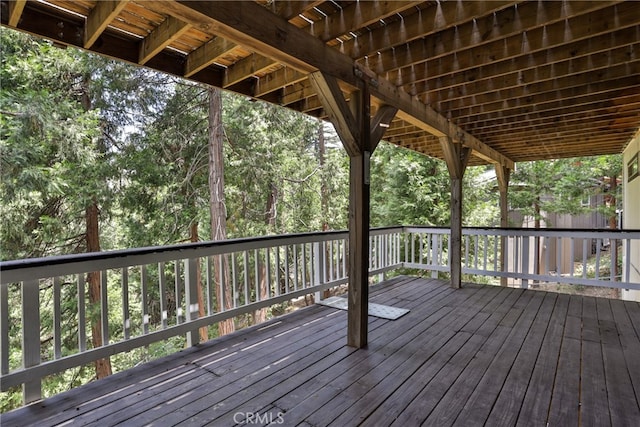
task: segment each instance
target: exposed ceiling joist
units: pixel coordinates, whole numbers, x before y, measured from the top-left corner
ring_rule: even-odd
[[[171,4],[171,13],[196,27],[211,29],[223,37],[256,51],[264,52],[265,55],[306,73],[310,73],[320,70],[357,88],[359,78],[369,79],[372,96],[378,98],[378,103],[391,105],[399,109],[398,116],[419,126],[438,136],[449,136],[473,145],[474,151],[491,158],[492,162],[513,166],[513,161],[487,146],[448,121],[433,110],[366,69],[356,66],[352,59],[334,49],[325,46],[323,42],[298,28],[253,2],[187,2],[179,1]],[[356,76],[355,69],[360,75]]]
[[[144,64],[167,47],[189,29],[190,25],[172,16],[168,16],[166,20],[163,22],[143,40],[140,47],[139,60],[139,64]]]
[[[11,26],[17,26],[19,22],[26,4],[26,0],[13,0],[9,2],[9,15],[8,24]]]
[[[128,0],[107,0],[98,2],[88,15],[84,31],[84,40],[83,44],[84,48],[90,48],[107,27],[120,13],[124,9],[128,2]]]

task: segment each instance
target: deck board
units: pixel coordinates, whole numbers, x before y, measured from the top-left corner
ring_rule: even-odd
[[[584,426],[637,425],[640,415],[640,305],[636,303],[517,289],[468,284],[456,291],[440,280],[411,277],[399,277],[372,288],[370,301],[410,309],[410,313],[395,321],[369,317],[369,346],[361,351],[346,346],[346,312],[322,306],[312,306],[268,322],[140,366],[6,414],[0,420],[3,426],[42,425],[199,425],[226,426],[244,422],[244,416],[255,416],[250,425],[284,424],[309,426],[400,425],[476,426],[481,425],[580,425]]]

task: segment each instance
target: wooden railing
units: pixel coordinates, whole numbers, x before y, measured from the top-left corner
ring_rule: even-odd
[[[42,377],[177,336],[186,336],[188,346],[198,343],[198,328],[311,294],[320,297],[320,291],[347,283],[347,232],[327,232],[265,237],[190,244],[2,262],[0,296],[0,363],[2,392],[22,383],[24,403],[40,400]],[[370,238],[370,274],[379,274],[400,266],[400,243],[402,227],[371,230]],[[99,301],[93,305],[89,304],[87,274],[96,271],[101,281]],[[100,326],[103,345],[93,348],[89,338],[92,324]],[[217,309],[216,286],[227,301],[224,309]],[[21,359],[10,358],[10,348],[21,345]],[[198,291],[204,304],[204,316],[199,315]]]
[[[526,288],[533,282],[557,283],[607,287],[640,290],[640,231],[621,230],[617,231],[601,230],[483,228],[463,228],[462,253],[462,272],[466,274],[508,279],[510,284]],[[404,237],[405,253],[402,266],[431,271],[435,274],[440,271],[448,272],[450,268],[449,245],[450,230],[446,228],[422,227],[404,227]]]
[[[0,266],[0,378],[2,392],[22,384],[24,403],[40,400],[42,379],[49,375],[178,336],[185,336],[188,346],[199,342],[198,328],[311,294],[321,297],[321,291],[347,283],[348,259],[348,232],[327,232],[242,239],[2,262]],[[538,281],[640,289],[640,231],[597,231],[464,228],[462,245],[463,273],[509,279],[515,285],[526,287],[532,281]],[[404,267],[431,271],[435,275],[450,271],[449,229],[429,227],[396,227],[370,230],[369,273],[373,275]],[[96,304],[89,304],[87,274],[96,271],[102,282]],[[622,247],[622,276],[616,276],[610,249]],[[93,347],[89,338],[92,325],[101,325],[102,345]],[[229,300],[228,308],[217,310],[216,288]],[[204,304],[204,315],[199,314],[198,292]],[[608,262],[608,274],[600,273]]]

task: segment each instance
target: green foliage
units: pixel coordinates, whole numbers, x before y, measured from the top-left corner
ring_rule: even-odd
[[[410,225],[420,225],[443,226],[448,225],[450,220],[450,179],[444,162],[420,154],[416,152],[381,142],[371,159],[371,226]],[[465,226],[484,226],[493,225],[499,216],[493,182],[480,182],[483,168],[468,168],[463,181],[464,200],[463,205],[463,221]]]
[[[607,194],[619,200],[622,193],[619,185],[612,194],[609,177],[618,177],[621,173],[621,155],[611,155],[583,158],[561,159],[519,163],[516,170],[512,176],[509,197],[511,208],[520,210],[524,214],[539,220],[547,220],[545,214],[555,213],[576,215],[587,212],[591,207],[583,205],[582,201],[592,195]],[[615,215],[616,203],[609,206],[603,205],[598,208],[607,216]]]

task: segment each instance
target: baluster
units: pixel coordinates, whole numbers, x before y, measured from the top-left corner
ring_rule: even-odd
[[[106,270],[102,270],[100,276],[100,290],[101,296],[100,300],[101,310],[102,341],[102,345],[105,346],[110,343],[109,329],[108,306],[108,296],[107,289],[108,283]]]
[[[281,248],[282,247],[278,246],[275,249],[275,285],[274,289],[275,293],[275,296],[280,296],[280,283],[281,279],[280,274],[281,276],[280,263],[280,254]]]
[[[148,297],[148,278],[147,269],[146,265],[141,265],[141,292],[142,320],[142,324],[143,334],[149,334],[149,320]]]
[[[498,265],[498,259],[500,258],[499,253],[498,244],[499,240],[500,240],[498,235],[492,237],[494,237],[494,257],[493,262],[494,260],[494,265],[493,267],[496,272],[499,270]]]
[[[438,249],[441,245],[440,244],[441,240],[437,234],[432,234],[434,235],[430,235],[431,253],[431,265],[435,266],[439,258]],[[431,275],[432,278],[438,278],[438,270],[432,268]]]
[[[329,243],[329,281],[333,283],[334,275],[334,270],[336,267],[337,263],[334,263],[333,256],[333,247],[336,243],[336,241],[332,239]]]
[[[239,286],[237,274],[237,258],[236,253],[230,254],[231,258],[231,269],[232,279],[233,289],[232,287],[233,295],[233,307],[236,308],[239,306]],[[211,292],[212,296],[213,299],[213,292]],[[212,314],[213,312],[209,313]]]
[[[469,257],[470,241],[470,237],[467,233],[467,235],[465,235],[465,249],[464,262],[464,266],[468,267],[470,263],[469,262]]]
[[[583,257],[582,268],[583,272],[582,276],[585,280],[587,277],[587,250],[588,246],[587,243],[588,243],[587,239],[582,239],[583,243],[583,247],[582,249],[583,253]]]
[[[294,273],[294,290],[297,291],[298,289],[298,255],[297,244],[293,244],[293,253]]]
[[[26,368],[39,365],[41,361],[40,354],[40,313],[39,290],[39,280],[30,280],[22,283],[22,331],[23,365]],[[26,404],[41,399],[41,377],[35,377],[23,383],[23,402]]]
[[[557,236],[556,241],[556,277],[560,277],[562,273],[562,238]]]
[[[569,238],[570,242],[570,257],[569,261],[570,265],[569,266],[570,272],[570,277],[574,277],[575,261],[575,239],[572,237]]]
[[[312,247],[313,261],[313,286],[318,286],[323,283],[324,261],[323,257],[324,251],[321,242],[314,242]],[[315,302],[319,302],[322,298],[322,292],[318,290],[315,293]]]
[[[610,241],[610,253],[611,257],[610,262],[610,281],[615,283],[616,279],[616,267],[617,267],[615,262],[617,258],[616,253],[617,255],[617,244],[615,239],[611,238]]]
[[[61,356],[61,281],[59,277],[55,277],[53,283],[53,298],[54,302],[53,313],[53,323],[54,329],[53,333],[54,337],[54,358],[58,360]]]
[[[181,282],[180,278],[181,272],[180,267],[180,263],[177,259],[174,263],[175,279],[175,293],[176,315],[176,320],[177,324],[183,323],[184,319],[183,320],[182,300],[182,296],[180,282]]]
[[[158,263],[159,279],[160,305],[162,328],[163,329],[167,328],[168,324],[168,314],[166,294],[166,283],[165,266],[164,262]]]
[[[284,247],[285,253],[285,265],[284,263],[285,269],[285,294],[289,292],[290,284],[290,274],[289,253],[289,247],[288,245]]]
[[[529,236],[522,236],[522,274],[529,274],[529,254],[530,250],[529,245]],[[522,279],[522,288],[528,289],[528,285],[529,279]]]
[[[213,277],[212,258],[211,256],[204,257],[205,265],[205,281],[204,285],[207,291],[207,296],[206,300],[207,308],[207,315],[211,315],[215,312],[214,303],[214,296],[215,282]]]
[[[77,278],[78,308],[78,341],[79,351],[82,352],[86,351],[86,313],[85,288],[86,284],[85,280],[84,275],[78,273]]]
[[[243,253],[243,257],[244,267],[243,271],[244,273],[244,304],[247,305],[252,301],[250,301],[249,286],[249,258],[248,251],[245,250]]]
[[[9,294],[9,285],[3,282],[0,286],[0,371],[3,375],[9,373],[9,350],[10,346],[9,341],[9,306],[8,302]]]
[[[266,261],[265,259],[266,264],[265,273],[265,281],[267,293],[267,298],[271,298],[271,259],[270,255],[271,251],[271,248],[267,247],[266,249],[265,247],[266,255]]]
[[[122,270],[121,280],[122,286],[122,303],[123,325],[123,333],[124,339],[130,339],[130,327],[129,300],[129,293],[128,272],[128,268],[124,267]]]
[[[478,261],[479,241],[479,235],[475,235],[475,244],[473,252],[474,258],[474,267],[477,271],[478,267]]]
[[[488,240],[488,235],[485,234],[483,240],[483,271],[487,272],[487,266],[488,248],[489,245]]]
[[[624,266],[625,264],[624,281],[626,282],[630,282],[631,280],[630,272],[631,260],[631,240],[632,239],[629,238],[625,239],[625,256],[624,261],[625,259]]]
[[[184,260],[185,266],[185,292],[186,314],[186,321],[191,322],[198,319],[199,313],[198,305],[197,274],[197,259]],[[199,342],[199,334],[198,327],[187,332],[187,346],[196,346]]]
[[[302,289],[308,288],[307,287],[307,256],[306,243],[303,243],[302,246]]]

